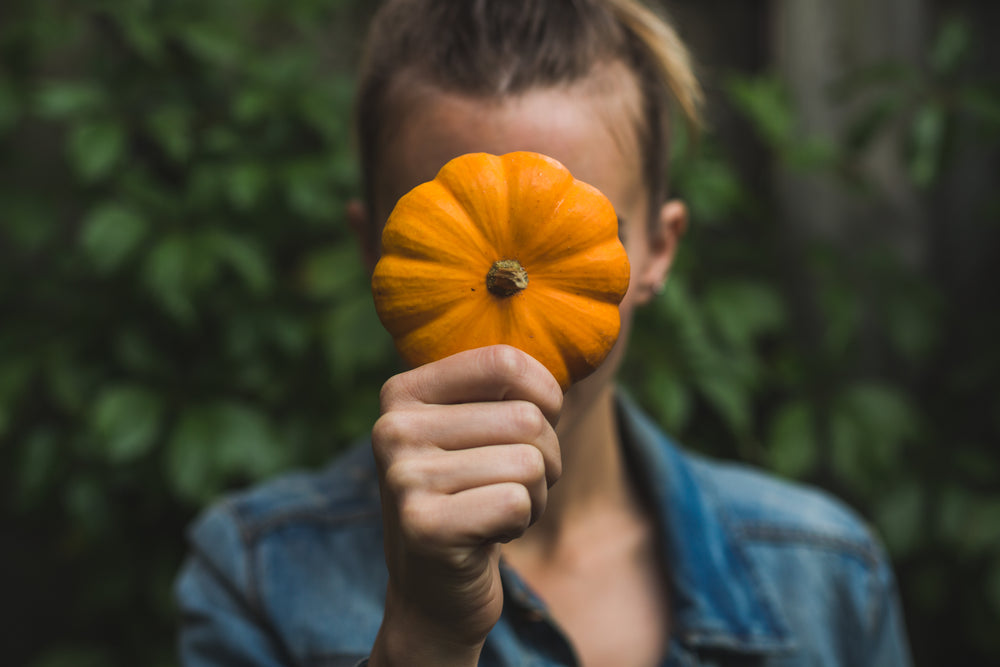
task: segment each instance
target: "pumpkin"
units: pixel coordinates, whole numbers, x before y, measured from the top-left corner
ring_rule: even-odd
[[[515,152],[500,156],[477,152],[456,157],[444,165],[434,179],[416,187],[398,200],[382,232],[382,253],[371,282],[377,312],[405,361],[415,367],[475,347],[506,343],[523,350],[541,362],[565,389],[597,368],[613,346],[621,329],[618,307],[629,285],[629,263],[618,234],[618,220],[612,205],[598,189],[574,178],[561,163],[547,156],[530,152]]]

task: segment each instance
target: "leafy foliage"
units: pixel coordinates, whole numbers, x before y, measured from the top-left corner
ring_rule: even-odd
[[[849,501],[875,524],[895,560],[917,664],[991,663],[1000,655],[995,629],[1000,620],[1000,522],[996,481],[1000,476],[998,397],[1000,316],[983,287],[997,282],[995,251],[1000,245],[995,186],[1000,127],[998,83],[972,75],[973,32],[965,21],[944,21],[924,72],[886,62],[848,73],[832,93],[831,104],[852,105],[841,137],[802,136],[790,92],[776,77],[735,75],[728,81],[727,96],[770,160],[772,181],[790,173],[821,179],[839,188],[841,197],[871,204],[888,201],[893,195],[864,176],[863,162],[881,141],[894,147],[896,165],[914,185],[921,205],[953,227],[934,237],[938,244],[923,264],[915,263],[889,241],[871,233],[869,219],[845,220],[837,238],[809,238],[783,217],[773,197],[750,190],[720,145],[709,140],[698,153],[678,161],[675,188],[692,207],[693,232],[665,295],[642,315],[624,377],[640,398],[682,441],[714,454],[754,462],[785,476],[822,485]],[[994,256],[965,257],[975,270],[950,265],[948,234],[975,227]],[[986,145],[992,150],[972,163],[994,175],[947,190],[939,187]],[[971,220],[955,221],[950,210],[964,210]]]
[[[218,494],[294,466],[317,466],[371,425],[381,382],[393,370],[391,343],[374,318],[363,268],[340,213],[357,186],[349,129],[356,31],[371,10],[366,2],[313,0],[29,2],[7,2],[0,25],[0,418],[0,514],[9,530],[4,552],[6,660],[30,666],[172,664],[175,620],[170,586],[183,554],[182,531],[195,512]],[[1000,318],[965,288],[994,276],[957,277],[957,267],[908,265],[885,244],[794,241],[773,197],[749,186],[723,146],[708,139],[693,158],[681,141],[675,185],[692,206],[695,223],[667,293],[641,315],[623,380],[681,440],[714,454],[745,460],[836,490],[876,523],[896,560],[914,641],[925,664],[985,664],[1000,654],[995,628],[1000,616],[1000,464],[996,455]],[[923,72],[889,63],[852,73],[832,93],[856,110],[842,137],[801,137],[791,96],[774,77],[733,76],[724,89],[776,172],[806,173],[839,184],[845,197],[880,199],[889,195],[859,178],[859,164],[877,142],[891,142],[928,208],[950,210],[937,191],[972,148],[998,138],[1000,95],[995,83],[968,75],[972,28],[959,21],[945,24]],[[979,188],[962,205],[996,241],[997,195]],[[930,638],[952,636],[947,660]]]
[[[346,200],[358,190],[350,144],[351,64],[329,50],[331,38],[347,46],[364,11],[362,3],[254,2],[185,2],[17,3],[5,8],[0,45],[8,68],[0,77],[0,201],[4,202],[0,231],[0,462],[6,519],[18,521],[5,572],[19,615],[6,619],[15,665],[170,664],[175,623],[169,588],[183,551],[182,529],[201,505],[227,489],[296,465],[318,465],[373,421],[380,382],[391,370],[391,345],[370,308],[364,271],[340,216]]]

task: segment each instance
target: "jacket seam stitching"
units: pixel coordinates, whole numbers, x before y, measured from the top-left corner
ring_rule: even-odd
[[[731,508],[722,502],[714,481],[699,474],[699,478],[704,484],[706,502],[711,503],[720,520],[729,530],[733,531],[727,539],[736,557],[739,561],[753,590],[757,602],[767,615],[771,633],[778,637],[779,641],[790,642],[789,625],[781,610],[776,607],[764,588],[757,569],[741,545],[736,543],[735,538],[739,535],[738,526],[735,525],[731,515]]]
[[[228,505],[223,508],[231,517],[238,530],[240,539],[243,544],[243,550],[246,555],[246,580],[245,584],[247,603],[253,613],[260,619],[264,618],[259,592],[255,583],[255,573],[257,564],[255,550],[253,546],[253,540],[250,539],[249,528],[241,518],[235,506]]]
[[[283,639],[278,633],[271,630],[272,626],[269,622],[265,612],[256,574],[258,565],[256,541],[253,537],[253,531],[241,518],[235,506],[231,503],[223,505],[223,510],[230,515],[238,530],[246,561],[246,580],[245,584],[247,608],[262,628],[267,628],[279,650],[290,659],[294,655]]]
[[[743,524],[732,527],[741,538],[754,541],[789,544],[799,544],[818,548],[859,558],[870,570],[878,567],[879,559],[873,548],[865,543],[845,538],[836,537],[798,528],[787,528],[764,524]]]
[[[191,556],[201,562],[203,566],[212,572],[215,580],[228,591],[233,600],[242,606],[274,643],[277,650],[281,651],[286,655],[291,655],[281,639],[271,628],[263,612],[254,582],[253,571],[254,562],[253,551],[245,540],[244,530],[238,517],[230,507],[223,505],[219,509],[231,517],[238,530],[240,539],[244,542],[244,551],[247,568],[245,579],[242,583],[231,578],[218,566],[205,549],[196,541],[191,542]]]
[[[882,569],[883,565],[880,563],[869,576],[866,627],[865,629],[869,637],[873,636],[880,606],[887,603],[886,588]]]

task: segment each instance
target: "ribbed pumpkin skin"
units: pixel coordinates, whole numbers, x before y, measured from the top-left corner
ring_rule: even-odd
[[[377,312],[405,361],[415,367],[467,349],[503,343],[525,350],[549,369],[564,390],[593,371],[606,357],[621,330],[618,306],[629,285],[629,262],[618,236],[618,219],[611,204],[596,188],[577,180],[556,160],[534,152],[516,152],[498,156],[478,152],[460,156],[447,163],[433,180],[417,186],[398,201],[385,226],[382,237],[382,255],[371,280]],[[528,286],[512,296],[498,296],[487,290],[486,277],[495,261],[515,258],[527,272]]]

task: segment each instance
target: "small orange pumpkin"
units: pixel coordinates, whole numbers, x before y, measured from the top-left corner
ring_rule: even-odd
[[[382,254],[372,279],[376,311],[405,361],[414,367],[468,349],[505,342],[528,353],[549,369],[564,390],[593,371],[605,358],[620,334],[619,305],[629,285],[629,262],[618,236],[618,219],[610,202],[594,187],[575,179],[560,162],[536,152],[516,152],[498,156],[482,153],[463,154],[447,163],[433,180],[417,186],[398,201],[382,232]]]

